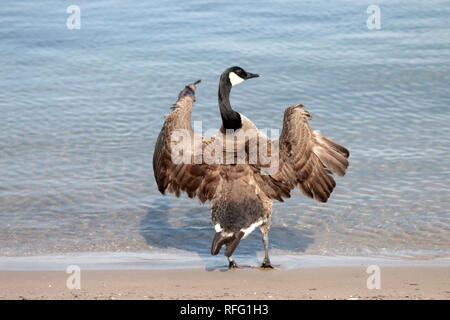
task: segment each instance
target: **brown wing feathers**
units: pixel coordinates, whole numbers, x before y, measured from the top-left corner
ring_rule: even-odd
[[[313,131],[313,135],[315,144],[313,150],[313,152],[317,155],[324,165],[334,173],[338,174],[339,176],[343,176],[348,165],[348,160],[349,154],[348,150],[321,134],[319,131]]]
[[[347,149],[326,137],[318,131],[313,131],[306,120],[311,119],[310,114],[305,110],[303,105],[295,105],[286,109],[284,119],[283,130],[280,137],[281,159],[283,166],[280,171],[282,176],[286,181],[294,184],[301,190],[303,194],[322,202],[327,201],[336,184],[334,179],[331,175],[331,172],[343,176],[348,165],[348,159],[349,153]]]
[[[290,196],[290,190],[296,186],[307,196],[326,203],[336,184],[331,174],[344,175],[348,164],[349,153],[347,149],[318,132],[312,130],[307,120],[311,119],[311,115],[305,110],[303,105],[295,105],[287,108],[284,115],[283,128],[279,141],[280,155],[278,173],[271,175],[264,175],[260,173],[263,166],[260,162],[253,164],[248,164],[248,149],[246,145],[247,163],[242,165],[198,164],[174,164],[171,159],[170,136],[173,131],[178,128],[188,128],[193,134],[190,122],[190,116],[192,105],[195,100],[195,83],[187,86],[180,92],[178,101],[174,106],[174,111],[167,116],[157,141],[153,158],[153,164],[155,176],[159,191],[163,194],[166,190],[179,196],[182,191],[186,192],[190,198],[197,196],[201,202],[212,199],[222,178],[227,179],[238,179],[244,176],[252,176],[260,188],[268,197],[282,201]],[[213,146],[214,138],[203,141],[203,151],[209,147]],[[267,138],[269,153],[271,149],[271,140]],[[224,158],[227,151],[224,149]]]
[[[170,138],[173,131],[180,128],[184,128],[191,131],[191,136],[193,136],[190,120],[192,105],[195,100],[195,92],[197,82],[187,85],[179,94],[177,103],[173,106],[173,111],[166,117],[165,122],[159,135],[156,144],[153,159],[153,165],[155,177],[159,191],[164,194],[166,190],[179,196],[182,191],[186,192],[191,198],[197,195],[202,202],[211,199],[217,185],[214,170],[215,167],[204,164],[199,165],[182,163],[178,164],[173,163],[171,157],[171,151]]]

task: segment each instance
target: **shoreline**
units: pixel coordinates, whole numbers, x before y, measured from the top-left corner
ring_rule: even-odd
[[[257,299],[269,300],[274,299],[346,299],[350,300],[377,299],[450,299],[450,267],[434,266],[380,267],[380,289],[367,289],[367,279],[371,276],[364,265],[360,267],[308,267],[290,270],[277,269],[273,270],[263,270],[255,268],[248,268],[228,270],[225,268],[212,270],[198,269],[159,270],[80,270],[80,289],[68,289],[66,283],[71,274],[62,271],[0,271],[0,299],[87,299],[92,300],[105,299],[109,300],[130,299],[187,299],[200,300],[211,299],[215,300],[230,299],[250,300]]]
[[[70,265],[76,265],[85,270],[165,270],[198,269],[212,270],[221,269],[227,266],[226,258],[221,255],[215,256],[194,254],[190,252],[176,252],[168,251],[150,252],[79,252],[56,254],[21,256],[0,256],[0,271],[55,271],[64,270]],[[348,256],[272,253],[270,253],[271,261],[277,269],[286,270],[321,267],[354,267],[374,265],[396,267],[450,267],[450,256],[403,256],[399,257],[385,256]],[[254,255],[235,255],[234,257],[238,264],[250,266],[258,266],[263,258],[263,252],[259,252]]]
[[[325,256],[305,255],[271,254],[275,270],[263,270],[257,267],[261,261],[259,253],[254,257],[237,256],[236,261],[244,268],[228,270],[224,256],[215,257],[201,256],[189,253],[139,252],[85,252],[79,253],[16,257],[0,257],[0,299],[183,299],[190,300],[219,299],[262,300],[284,299],[450,299],[450,257],[407,257],[401,258],[381,257]],[[374,265],[379,266],[381,289],[367,289],[367,280],[371,275],[367,268]],[[80,269],[80,289],[68,289],[66,283],[71,274],[66,271],[72,264]]]

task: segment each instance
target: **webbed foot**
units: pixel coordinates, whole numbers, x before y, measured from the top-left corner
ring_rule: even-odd
[[[230,261],[229,264],[229,269],[237,269],[241,268],[239,265],[238,266],[234,260],[232,261]]]
[[[264,260],[260,267],[264,269],[274,269],[274,268],[271,263],[269,259],[264,259]]]

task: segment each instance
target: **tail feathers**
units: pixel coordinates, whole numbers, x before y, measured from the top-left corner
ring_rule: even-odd
[[[244,232],[240,231],[239,233],[233,235],[233,239],[228,245],[227,243],[227,247],[225,251],[225,256],[230,257],[233,253],[234,251],[237,247],[240,242],[240,241],[244,235]]]
[[[244,235],[244,232],[240,231],[238,232],[232,233],[231,235],[227,235],[222,232],[217,232],[214,237],[212,243],[211,250],[211,254],[213,255],[217,255],[220,251],[223,245],[226,245],[225,256],[230,257],[240,242],[240,241]]]
[[[211,250],[211,254],[213,255],[217,255],[224,244],[228,241],[229,241],[229,238],[223,236],[222,232],[217,232],[214,237],[212,243]]]

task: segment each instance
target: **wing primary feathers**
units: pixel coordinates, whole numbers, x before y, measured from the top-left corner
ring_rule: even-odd
[[[279,167],[277,172],[269,175],[262,174],[262,170],[268,166],[265,160],[269,159],[273,152],[272,147],[273,141],[264,136],[268,144],[267,155],[260,155],[256,164],[250,164],[249,147],[245,144],[245,164],[208,164],[204,162],[199,164],[189,163],[174,164],[171,159],[171,152],[170,137],[173,131],[180,128],[188,128],[193,136],[193,131],[190,123],[192,107],[195,100],[196,87],[202,80],[198,80],[188,85],[179,93],[174,109],[166,118],[157,141],[153,158],[154,172],[159,191],[164,194],[166,190],[179,196],[182,191],[187,193],[188,197],[198,197],[201,202],[213,199],[221,182],[227,180],[231,181],[250,176],[262,192],[270,198],[280,201],[290,197],[290,191],[297,186],[303,194],[318,201],[326,202],[336,185],[333,174],[343,176],[347,170],[349,153],[348,149],[330,139],[318,131],[311,128],[308,122],[312,117],[303,105],[295,105],[288,107],[285,111],[283,119],[283,128],[279,140]],[[216,152],[213,144],[223,144],[223,139],[211,138],[206,139],[202,137],[202,144],[203,160],[205,150]],[[223,155],[226,159],[227,152],[231,152],[230,158],[237,159],[236,147],[234,151],[224,150]],[[263,135],[258,132],[258,141]]]
[[[332,175],[333,173],[343,177],[349,164],[347,159],[349,156],[349,151],[344,147],[325,136],[318,131],[312,130],[308,122],[313,117],[304,109],[304,105],[294,105],[286,109],[284,116],[283,129],[280,138],[280,162],[282,165],[279,175],[282,180],[288,184],[296,185],[307,197],[313,198],[321,202],[327,201],[336,185],[336,183]]]

